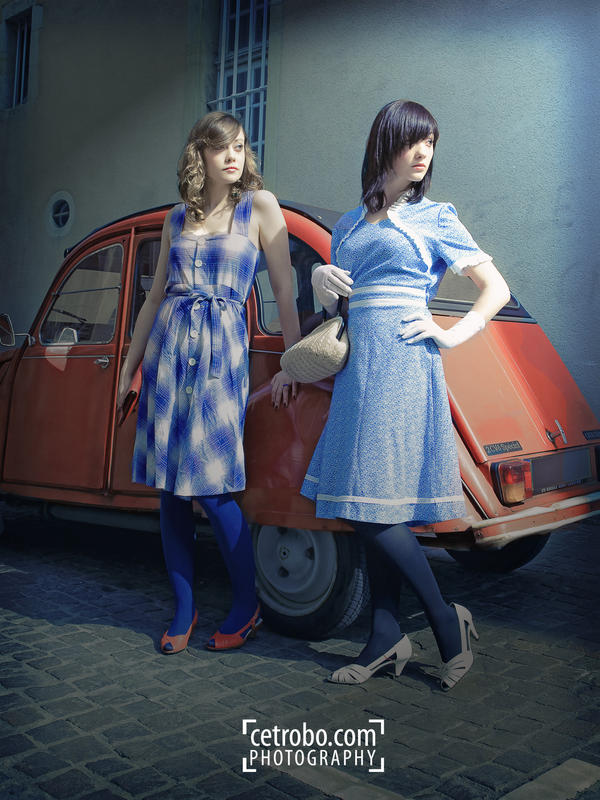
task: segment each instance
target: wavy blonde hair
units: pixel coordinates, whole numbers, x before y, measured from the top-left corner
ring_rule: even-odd
[[[241,178],[232,185],[230,196],[235,206],[245,191],[263,188],[263,181],[258,169],[255,156],[249,144],[247,136],[242,124],[232,115],[222,111],[215,111],[207,114],[193,126],[178,163],[178,187],[180,195],[187,207],[186,213],[192,221],[198,222],[204,219],[206,173],[202,152],[205,147],[220,147],[228,145],[237,137],[240,131],[244,132],[245,142],[245,163]]]

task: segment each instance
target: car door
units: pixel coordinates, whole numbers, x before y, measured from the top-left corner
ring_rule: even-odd
[[[132,481],[132,459],[136,430],[137,411],[129,416],[122,425],[115,427],[113,457],[109,481],[110,489],[115,495],[115,502],[119,505],[123,504],[142,509],[151,509],[156,507],[157,490]],[[127,302],[129,312],[124,312],[125,323],[123,359],[127,352],[138,315],[150,291],[156,270],[161,244],[162,217],[135,235],[132,260],[135,266],[132,279],[131,294]]]
[[[106,485],[106,468],[116,381],[122,270],[127,261],[128,237],[114,235],[94,240],[82,250],[76,251],[60,273],[45,301],[32,330],[35,342],[24,347],[13,386],[4,467],[4,481],[9,482],[75,489],[102,490]]]

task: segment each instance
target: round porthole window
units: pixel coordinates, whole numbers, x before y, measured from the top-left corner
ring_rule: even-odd
[[[52,217],[55,224],[58,228],[64,228],[68,221],[70,216],[70,207],[67,201],[63,199],[59,199],[53,204]]]
[[[57,191],[49,199],[46,206],[46,227],[49,234],[53,236],[62,236],[69,232],[72,226],[74,217],[74,202],[72,197],[67,191]]]

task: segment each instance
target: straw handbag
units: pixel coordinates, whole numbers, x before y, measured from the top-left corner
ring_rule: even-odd
[[[345,320],[340,313],[343,299],[340,295],[336,316],[326,320],[301,340],[293,345],[283,353],[280,361],[281,367],[292,379],[304,383],[309,383],[317,381],[337,373],[343,368],[348,357],[349,343]]]

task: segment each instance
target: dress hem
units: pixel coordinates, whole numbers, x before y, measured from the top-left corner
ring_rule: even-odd
[[[159,491],[165,491],[182,498],[189,499],[199,497],[216,496],[224,494],[229,494],[238,493],[246,489],[245,481],[242,486],[232,488],[225,487],[221,489],[215,490],[211,487],[210,491],[188,493],[184,494],[172,488],[169,488],[165,485],[157,485],[157,481],[132,477],[132,482],[141,484]]]
[[[462,517],[467,512],[464,502],[456,496],[449,498],[429,498],[416,503],[390,498],[378,503],[376,498],[331,500],[321,496],[316,489],[316,484],[310,483],[301,487],[300,493],[316,503],[315,517],[323,519],[333,519],[340,518],[355,521],[395,524],[406,522],[425,524],[445,521]]]

